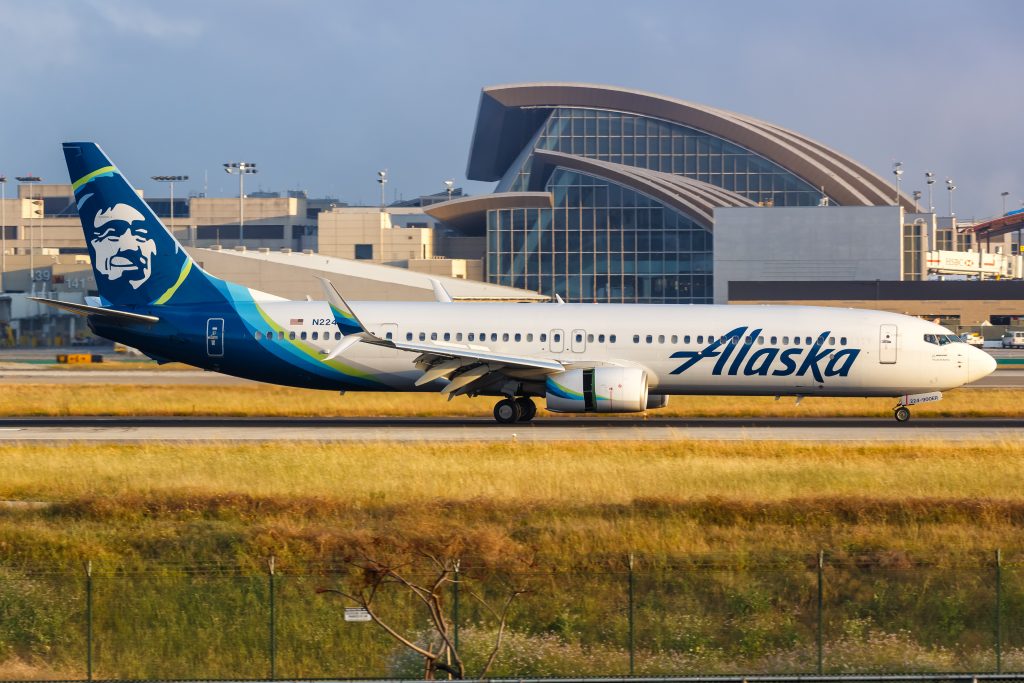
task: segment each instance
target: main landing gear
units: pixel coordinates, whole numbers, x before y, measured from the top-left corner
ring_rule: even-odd
[[[911,414],[909,408],[903,405],[898,405],[894,410],[894,417],[897,422],[903,423],[909,421]]]
[[[494,408],[493,414],[496,421],[503,424],[512,424],[518,422],[529,422],[535,417],[537,410],[535,403],[529,398],[525,397],[519,397],[514,399],[504,399],[498,402]]]

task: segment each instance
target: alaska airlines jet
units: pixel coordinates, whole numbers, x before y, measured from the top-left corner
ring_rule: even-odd
[[[322,280],[325,301],[289,301],[211,276],[198,266],[95,143],[64,143],[64,152],[100,295],[82,304],[43,299],[39,301],[85,316],[95,334],[137,348],[159,362],[176,361],[235,376],[296,387],[342,391],[437,391],[451,398],[459,395],[500,397],[493,414],[501,424],[530,420],[537,414],[533,398],[542,398],[548,411],[563,413],[628,413],[666,406],[670,394],[895,397],[894,417],[901,422],[910,418],[909,405],[941,399],[941,392],[984,377],[995,369],[995,360],[939,325],[899,314],[866,310],[785,306],[454,303],[436,280],[434,302],[346,302],[328,280]]]

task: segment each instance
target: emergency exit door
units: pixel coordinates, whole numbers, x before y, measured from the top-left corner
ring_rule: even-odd
[[[211,357],[222,357],[224,354],[224,319],[220,318],[209,318],[207,325],[207,332],[206,336],[207,342],[207,354]]]
[[[879,362],[883,364],[893,364],[897,362],[897,326],[890,324],[880,325],[879,338]]]

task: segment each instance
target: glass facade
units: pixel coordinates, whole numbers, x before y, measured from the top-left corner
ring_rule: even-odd
[[[684,214],[640,192],[602,178],[558,167],[547,177],[531,177],[534,149],[543,149],[688,177],[740,194],[763,206],[817,206],[822,199],[821,191],[774,162],[726,140],[683,125],[630,113],[573,107],[554,108],[528,147],[498,185],[499,191],[551,191],[554,209],[504,209],[487,212],[487,271],[490,282],[560,295],[568,301],[626,303],[710,303],[712,299],[712,234]]]
[[[612,111],[565,107],[552,110],[536,143],[537,148],[684,176],[738,193],[763,206],[817,206],[822,198],[821,191],[777,164],[740,146],[696,129],[649,117]],[[509,189],[513,191],[529,190],[531,158],[513,171],[516,175]],[[829,204],[839,204],[829,197]]]
[[[530,289],[551,295],[558,293],[568,301],[624,303],[711,303],[712,236],[708,231],[684,215],[643,194],[591,175],[557,168],[544,187],[554,195],[554,209],[495,209],[487,212],[487,268],[490,282]]]

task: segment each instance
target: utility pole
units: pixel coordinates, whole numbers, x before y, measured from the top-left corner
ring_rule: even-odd
[[[238,173],[239,179],[239,233],[238,242],[243,244],[244,238],[244,175],[257,173],[256,163],[244,162],[229,162],[223,164],[225,171],[230,174]]]

